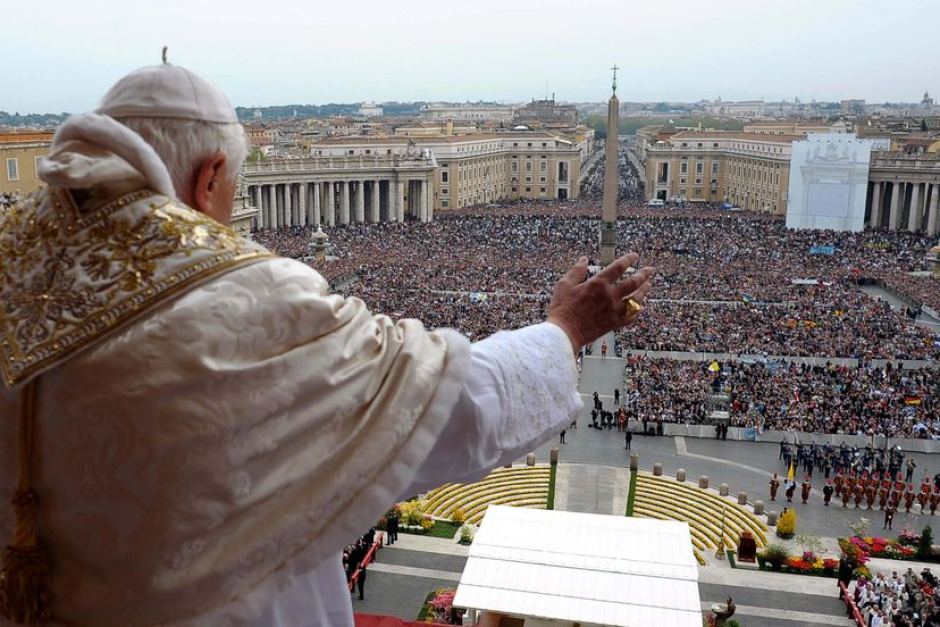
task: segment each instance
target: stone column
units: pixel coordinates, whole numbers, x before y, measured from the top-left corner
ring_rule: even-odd
[[[881,182],[877,181],[873,183],[872,204],[872,208],[870,222],[870,226],[874,228],[879,228],[881,221]]]
[[[916,232],[920,227],[922,219],[921,202],[920,203],[919,193],[921,185],[920,183],[914,183],[912,186],[912,193],[907,228],[910,232]]]
[[[892,195],[890,209],[888,229],[893,230],[897,230],[898,228],[900,215],[899,204],[899,197],[902,191],[902,184],[898,182],[894,182],[892,186]]]
[[[340,183],[340,224],[350,224],[350,194],[351,184],[345,181]]]
[[[380,219],[380,180],[376,180],[372,182],[373,191],[371,201],[371,222],[378,223]]]
[[[335,192],[334,183],[331,181],[326,184],[326,203],[324,221],[327,226],[335,226]]]
[[[301,226],[306,226],[307,222],[307,204],[306,199],[308,183],[306,182],[301,182],[298,187],[298,224]]]
[[[260,184],[252,187],[252,198],[254,206],[258,211],[256,221],[256,227],[259,228],[263,226],[263,220],[264,214],[262,205],[261,188]]]
[[[432,175],[428,177],[427,186],[428,191],[427,214],[428,221],[433,221],[434,217],[434,209],[435,203],[433,195],[434,185]],[[490,198],[485,202],[492,202],[494,198]]]
[[[940,224],[940,184],[938,184],[933,186],[932,195],[930,201],[930,207],[928,215],[927,228],[927,233],[932,236],[937,235]]]
[[[358,181],[356,185],[355,221],[359,223],[365,222],[364,207],[364,203],[365,181]]]
[[[296,224],[294,217],[294,209],[292,200],[293,190],[293,184],[289,183],[284,185],[284,206],[285,223],[288,227]]]
[[[313,185],[313,203],[312,224],[315,226],[321,226],[321,184],[316,182]]]
[[[395,216],[394,220],[400,223],[404,223],[405,199],[405,195],[404,182],[399,180],[395,182],[395,201],[394,205],[395,211]]]
[[[431,220],[431,186],[429,180],[425,179],[422,183],[422,211],[421,209],[423,223]]]
[[[266,187],[268,199],[268,205],[266,209],[266,215],[265,226],[269,228],[274,228],[277,226],[276,215],[276,185],[267,185]]]

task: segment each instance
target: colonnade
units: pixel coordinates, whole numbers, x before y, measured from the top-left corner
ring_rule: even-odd
[[[430,178],[412,179],[360,179],[329,181],[253,181],[249,178],[247,182],[249,196],[260,213],[254,228],[273,228],[293,226],[333,226],[339,224],[391,222],[403,222],[409,217],[425,222],[433,220],[433,202]]]
[[[886,228],[890,230],[907,230],[913,232],[923,232],[932,236],[940,233],[940,183],[893,181],[871,181],[869,185],[868,205],[866,210],[867,224],[873,228]]]

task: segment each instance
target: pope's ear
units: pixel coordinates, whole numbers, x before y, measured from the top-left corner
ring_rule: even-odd
[[[193,197],[194,209],[211,216],[218,210],[220,191],[225,182],[226,160],[225,154],[220,151],[216,151],[204,159],[197,169],[194,184]]]

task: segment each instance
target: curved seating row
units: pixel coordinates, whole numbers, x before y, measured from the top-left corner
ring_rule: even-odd
[[[647,473],[639,473],[637,479],[634,500],[634,516],[685,521],[689,524],[694,547],[699,550],[717,547],[724,527],[724,540],[726,547],[734,546],[741,532],[751,531],[759,548],[766,545],[766,525],[749,511],[706,490],[693,486],[655,477]]]
[[[462,510],[468,523],[476,524],[482,519],[488,506],[496,504],[544,509],[547,503],[550,474],[550,468],[545,466],[537,467],[526,466],[509,469],[498,469],[479,482],[471,484],[445,484],[428,493],[426,500],[426,512],[438,518],[451,518],[457,509]]]

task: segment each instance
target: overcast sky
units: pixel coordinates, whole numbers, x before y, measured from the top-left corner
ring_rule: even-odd
[[[4,3],[0,13],[3,30],[0,46],[0,110],[28,113],[90,110],[108,87],[126,71],[159,62],[160,48],[168,44],[170,60],[209,76],[225,90],[235,106],[397,100],[478,100],[521,101],[553,92],[564,101],[601,101],[609,95],[610,67],[615,61],[622,68],[619,94],[622,100],[774,99],[833,100],[856,97],[874,102],[919,100],[925,88],[940,98],[940,0],[786,0],[768,3],[751,0],[523,0],[406,0],[402,1],[188,0],[81,0],[40,0]]]

